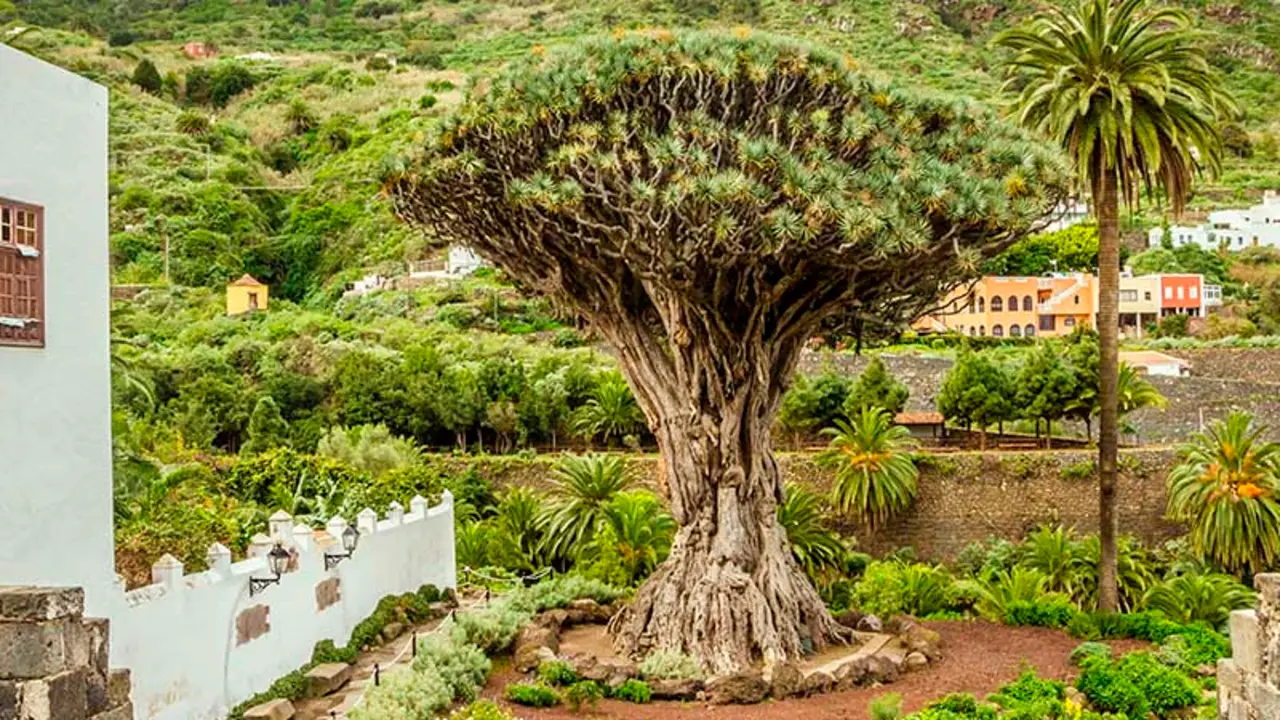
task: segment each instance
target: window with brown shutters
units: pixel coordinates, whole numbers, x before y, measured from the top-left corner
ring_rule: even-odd
[[[43,209],[39,206],[13,201],[0,197],[0,346],[24,346],[43,347],[45,340],[44,253]]]

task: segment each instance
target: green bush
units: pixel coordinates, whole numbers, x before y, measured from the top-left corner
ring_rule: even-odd
[[[1073,650],[1070,656],[1071,663],[1078,667],[1082,667],[1087,662],[1094,659],[1109,660],[1112,658],[1112,650],[1110,646],[1104,643],[1090,641],[1082,643]]]
[[[538,668],[538,674],[541,681],[549,685],[562,687],[572,685],[579,681],[580,677],[573,667],[568,662],[557,660],[542,662]]]
[[[449,687],[454,699],[474,700],[478,689],[484,684],[490,669],[490,661],[481,649],[471,644],[458,643],[452,638],[441,633],[436,633],[419,640],[417,657],[412,661],[415,673],[436,675]]]
[[[958,718],[963,718],[967,720],[994,720],[996,716],[995,710],[988,705],[980,704],[972,694],[960,693],[948,695],[928,705],[925,711],[933,713],[934,720],[942,720],[942,714],[946,713]]]
[[[639,664],[639,671],[642,677],[649,679],[690,679],[701,678],[703,674],[701,666],[696,659],[677,651],[661,649],[652,652]]]
[[[1076,683],[1076,688],[1086,696],[1095,709],[1105,712],[1121,713],[1131,718],[1145,718],[1148,710],[1147,701],[1141,689],[1133,683],[1131,679],[1111,662],[1096,659],[1087,662]]]
[[[515,717],[490,700],[479,700],[469,704],[465,707],[454,711],[450,716],[450,720],[516,720]]]
[[[506,686],[504,695],[507,700],[525,706],[541,708],[551,707],[560,703],[561,699],[554,689],[541,684],[517,683],[511,683]]]
[[[582,680],[571,685],[564,691],[564,698],[571,711],[578,712],[583,706],[594,707],[604,695],[602,687],[594,681],[588,680]]]
[[[652,694],[650,686],[646,682],[635,679],[628,679],[622,683],[612,691],[612,696],[616,699],[628,702],[640,704],[649,703]]]
[[[1009,625],[1018,626],[1030,626],[1059,628],[1067,626],[1077,613],[1075,606],[1064,596],[1049,594],[1034,602],[1014,601],[1005,609],[1004,622]]]
[[[1166,717],[1172,711],[1195,705],[1199,701],[1200,693],[1196,684],[1188,677],[1176,669],[1160,663],[1154,656],[1147,652],[1135,652],[1127,655],[1116,663],[1117,669],[1128,678],[1131,683],[1141,691],[1146,700],[1148,709],[1161,717]]]
[[[871,720],[897,720],[902,714],[902,697],[900,693],[890,692],[874,697],[868,705],[868,714]]]

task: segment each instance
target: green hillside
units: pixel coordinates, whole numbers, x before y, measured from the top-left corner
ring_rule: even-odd
[[[133,0],[107,3],[76,0],[0,0],[0,31],[13,45],[104,83],[112,89],[112,255],[117,283],[161,282],[165,239],[171,249],[171,279],[175,284],[216,286],[245,271],[260,276],[286,298],[325,306],[341,283],[383,262],[389,270],[428,256],[424,241],[397,223],[379,192],[381,169],[461,98],[467,85],[510,58],[590,33],[625,27],[698,25],[745,26],[806,38],[846,51],[863,67],[909,84],[996,101],[996,55],[987,42],[993,32],[1035,11],[1036,4],[1019,0],[733,0],[686,0],[517,2],[336,0],[306,2],[209,0]],[[1245,201],[1280,183],[1280,113],[1270,100],[1279,96],[1280,9],[1265,0],[1201,2],[1185,2],[1199,21],[1216,62],[1247,113],[1239,125],[1225,129],[1238,153],[1221,179],[1200,189],[1192,209]],[[216,47],[218,57],[190,59],[182,51],[187,42]],[[158,72],[137,69],[146,59]]]

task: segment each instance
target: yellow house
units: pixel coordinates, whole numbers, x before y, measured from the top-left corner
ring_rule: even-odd
[[[226,288],[226,306],[228,315],[236,315],[259,310],[266,310],[269,302],[269,288],[250,275],[246,274],[237,280],[229,284]]]

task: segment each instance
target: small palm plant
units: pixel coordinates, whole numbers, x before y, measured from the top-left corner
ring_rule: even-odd
[[[1204,622],[1215,628],[1223,628],[1231,611],[1251,607],[1254,601],[1253,592],[1230,576],[1210,574],[1189,574],[1172,577],[1150,588],[1142,600],[1147,609],[1160,611],[1172,620],[1182,623]]]
[[[625,577],[621,578],[627,585],[634,586],[650,575],[667,557],[677,526],[672,517],[664,511],[660,501],[654,494],[644,491],[619,493],[603,510],[604,527],[598,536],[595,544],[609,543],[609,548],[597,548],[597,552],[613,553]]]
[[[790,547],[795,558],[811,579],[818,579],[825,571],[840,568],[846,551],[838,536],[826,526],[825,515],[820,494],[793,483],[788,483],[785,488],[785,499],[778,509],[778,522],[786,530]]]
[[[514,487],[506,491],[499,503],[487,553],[490,562],[511,570],[535,572],[547,566],[544,544],[545,516],[541,497],[529,488]]]
[[[1168,406],[1167,399],[1144,377],[1133,367],[1125,363],[1120,366],[1118,378],[1118,394],[1119,412],[1121,416],[1143,408],[1151,407],[1162,409]]]
[[[1154,560],[1140,542],[1132,536],[1123,535],[1118,538],[1117,549],[1117,579],[1119,595],[1119,606],[1122,611],[1129,612],[1136,609],[1148,589],[1155,581],[1155,575],[1152,569]],[[1096,607],[1098,590],[1097,581],[1101,552],[1100,540],[1095,534],[1081,540],[1080,547],[1083,558],[1084,569],[1080,576],[1080,583],[1074,599],[1083,607]]]
[[[912,453],[915,444],[906,428],[894,424],[892,416],[885,410],[873,407],[864,407],[848,421],[837,419],[834,427],[822,431],[831,437],[830,446],[819,458],[820,462],[836,468],[835,484],[832,491],[832,504],[842,513],[855,517],[873,527],[880,526],[893,515],[907,509],[915,499],[919,472]]]
[[[1037,570],[1022,566],[1017,566],[1007,571],[998,571],[979,581],[966,583],[967,589],[979,598],[974,608],[984,617],[995,622],[1003,622],[1010,607],[1016,603],[1035,603],[1046,592],[1047,578]]]
[[[599,455],[576,456],[564,455],[553,469],[553,486],[550,492],[552,501],[546,518],[547,548],[555,557],[570,558],[582,547],[590,542],[598,528],[604,520],[605,508],[618,494],[628,489],[633,482],[626,472],[625,461],[619,456]]]
[[[615,372],[605,376],[593,390],[590,399],[575,412],[572,423],[575,433],[589,441],[598,437],[608,446],[615,440],[637,432],[644,426],[645,419],[637,404],[630,388],[620,374]]]
[[[1019,549],[1020,565],[1037,571],[1045,578],[1045,590],[1076,596],[1083,585],[1082,572],[1086,570],[1086,558],[1083,553],[1081,544],[1076,538],[1073,530],[1058,526],[1054,527],[1046,525],[1031,533]]]
[[[1179,449],[1181,461],[1170,473],[1168,480],[1168,513],[1170,517],[1188,522],[1193,548],[1203,557],[1234,573],[1272,567],[1280,557],[1280,504],[1276,497],[1277,477],[1280,472],[1280,445],[1262,439],[1267,428],[1255,425],[1249,413],[1233,412],[1223,421],[1214,422],[1207,431],[1194,435],[1192,441]]]

